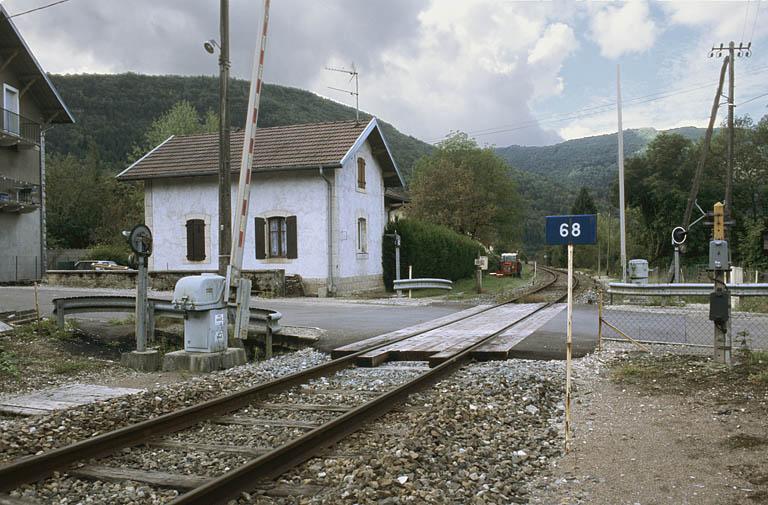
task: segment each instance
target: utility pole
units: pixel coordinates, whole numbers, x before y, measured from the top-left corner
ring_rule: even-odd
[[[715,324],[714,339],[714,353],[716,361],[730,365],[732,337],[730,315],[730,295],[725,280],[725,273],[730,270],[730,250],[728,242],[728,227],[733,224],[732,192],[734,145],[735,72],[734,65],[736,56],[751,56],[751,42],[746,45],[742,42],[737,47],[732,40],[728,46],[727,62],[729,71],[727,163],[726,173],[725,204],[715,203],[713,211],[713,239],[710,243],[710,269],[714,271],[714,289],[710,299],[710,318]],[[725,46],[721,43],[719,47],[713,47],[710,53],[710,58],[717,52],[718,57],[722,56]]]
[[[229,57],[229,0],[220,0],[220,53],[219,57],[220,77],[219,108],[219,257],[218,274],[226,276],[230,258],[231,240],[231,180],[230,157],[230,128],[228,91],[230,62]]]
[[[619,178],[620,234],[621,263],[622,273],[622,282],[627,283],[627,266],[625,208],[624,177],[624,152],[621,95],[620,72],[620,65],[617,65],[617,102],[618,124],[618,156]]]
[[[729,220],[732,215],[732,193],[733,171],[734,137],[734,110],[735,104],[734,99],[735,89],[735,85],[734,81],[735,75],[734,65],[735,61],[735,45],[732,40],[729,44],[729,56],[730,60],[729,67],[728,115],[728,130],[727,155],[725,202],[724,212]]]
[[[347,93],[355,97],[356,105],[355,103],[356,111],[356,122],[359,123],[359,73],[356,68],[353,62],[352,64],[352,69],[326,67],[325,66],[326,70],[337,72],[345,73],[350,75],[350,82],[353,78],[355,82],[355,90],[353,91],[345,89],[333,87],[330,86],[327,88],[342,92]]]
[[[734,126],[735,94],[735,58],[744,56],[747,57],[751,56],[751,42],[745,44],[741,41],[738,46],[732,40],[727,47],[728,55],[723,65],[723,70],[728,65],[729,76],[728,91],[728,128],[726,182],[724,208],[726,227],[733,218],[732,201],[734,142],[735,135]],[[722,42],[719,47],[712,47],[709,57],[713,57],[716,52],[718,57],[721,57],[726,48]]]

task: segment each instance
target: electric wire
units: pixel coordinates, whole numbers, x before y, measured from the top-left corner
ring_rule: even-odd
[[[735,105],[734,107],[738,107],[745,104],[753,101],[763,97],[768,96],[768,92],[767,92],[744,101],[740,102],[740,103]]]
[[[69,0],[58,0],[58,1],[25,11],[21,12],[8,16],[8,20],[14,18],[27,14],[42,10],[61,4],[71,1]]]
[[[604,105],[598,105],[563,113],[555,113],[519,123],[499,126],[465,132],[469,135],[476,137],[510,132],[542,125],[556,124],[561,122],[586,118],[614,110],[616,106],[614,102]],[[658,92],[629,99],[623,101],[624,106],[634,106],[670,98],[680,95],[693,92],[710,87],[712,82],[671,91]],[[750,77],[768,70],[768,66],[751,69]],[[430,141],[431,145],[442,142],[446,137]],[[755,100],[761,97],[754,97],[741,104]]]
[[[750,4],[750,0],[747,0],[745,7],[745,11],[744,18],[743,27],[740,41],[742,42],[744,41],[744,37],[746,30],[748,18]]]
[[[749,41],[751,42],[753,40],[754,34],[758,19],[761,7],[760,0],[757,0],[755,16],[751,33]]]

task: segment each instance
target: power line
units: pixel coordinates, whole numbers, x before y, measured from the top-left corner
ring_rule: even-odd
[[[71,1],[69,0],[58,0],[58,1],[45,5],[32,9],[15,14],[8,17],[8,19],[16,18],[20,16],[38,11],[61,4]]]
[[[547,115],[519,123],[504,125],[465,132],[469,135],[476,137],[510,132],[542,125],[556,124],[566,121],[580,119],[593,116],[613,110],[616,104],[608,104],[589,107],[568,112]],[[679,95],[693,92],[710,87],[712,83],[702,84],[671,91],[663,91],[624,100],[624,104],[629,104],[633,106],[666,99]],[[752,69],[751,75],[759,74],[768,70],[768,66]],[[434,144],[443,141],[445,137],[429,141]],[[760,97],[754,97],[748,101],[754,100]]]
[[[749,12],[750,0],[747,0],[747,2],[745,6],[745,12],[743,26],[741,38],[741,41],[744,41],[744,37],[746,29],[748,17]]]
[[[756,26],[760,11],[760,0],[757,0],[757,2],[755,16],[751,33],[750,37],[750,41],[754,40],[753,39]]]
[[[753,101],[763,97],[768,96],[768,92],[751,98],[747,100],[735,105],[734,107],[738,107],[745,104]]]

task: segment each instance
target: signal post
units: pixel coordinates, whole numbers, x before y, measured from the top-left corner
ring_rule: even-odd
[[[597,243],[597,216],[593,214],[586,215],[546,216],[546,245],[567,245],[568,257],[568,281],[566,340],[566,377],[565,400],[565,447],[567,452],[570,448],[571,440],[571,379],[572,357],[573,295],[573,263],[574,245],[592,245]]]

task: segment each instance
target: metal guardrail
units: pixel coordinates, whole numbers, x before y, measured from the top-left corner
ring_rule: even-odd
[[[79,313],[114,312],[135,312],[135,297],[127,296],[87,296],[79,297],[53,298],[54,310],[59,327],[63,327],[66,315]],[[262,331],[268,335],[279,333],[282,329],[279,323],[282,316],[280,312],[269,309],[250,308],[250,327]],[[155,322],[157,317],[166,317],[183,319],[185,311],[174,307],[170,301],[156,298],[148,298],[148,320],[149,334],[154,335]],[[235,304],[228,304],[228,319],[234,322]]]
[[[616,283],[610,283],[608,291],[609,295],[650,296],[707,296],[714,290],[714,283],[684,283],[644,284]],[[758,283],[754,284],[726,284],[732,296],[768,296],[768,283]]]
[[[433,289],[439,289],[452,290],[452,281],[443,279],[425,278],[419,279],[402,279],[393,281],[393,286],[395,290]]]

